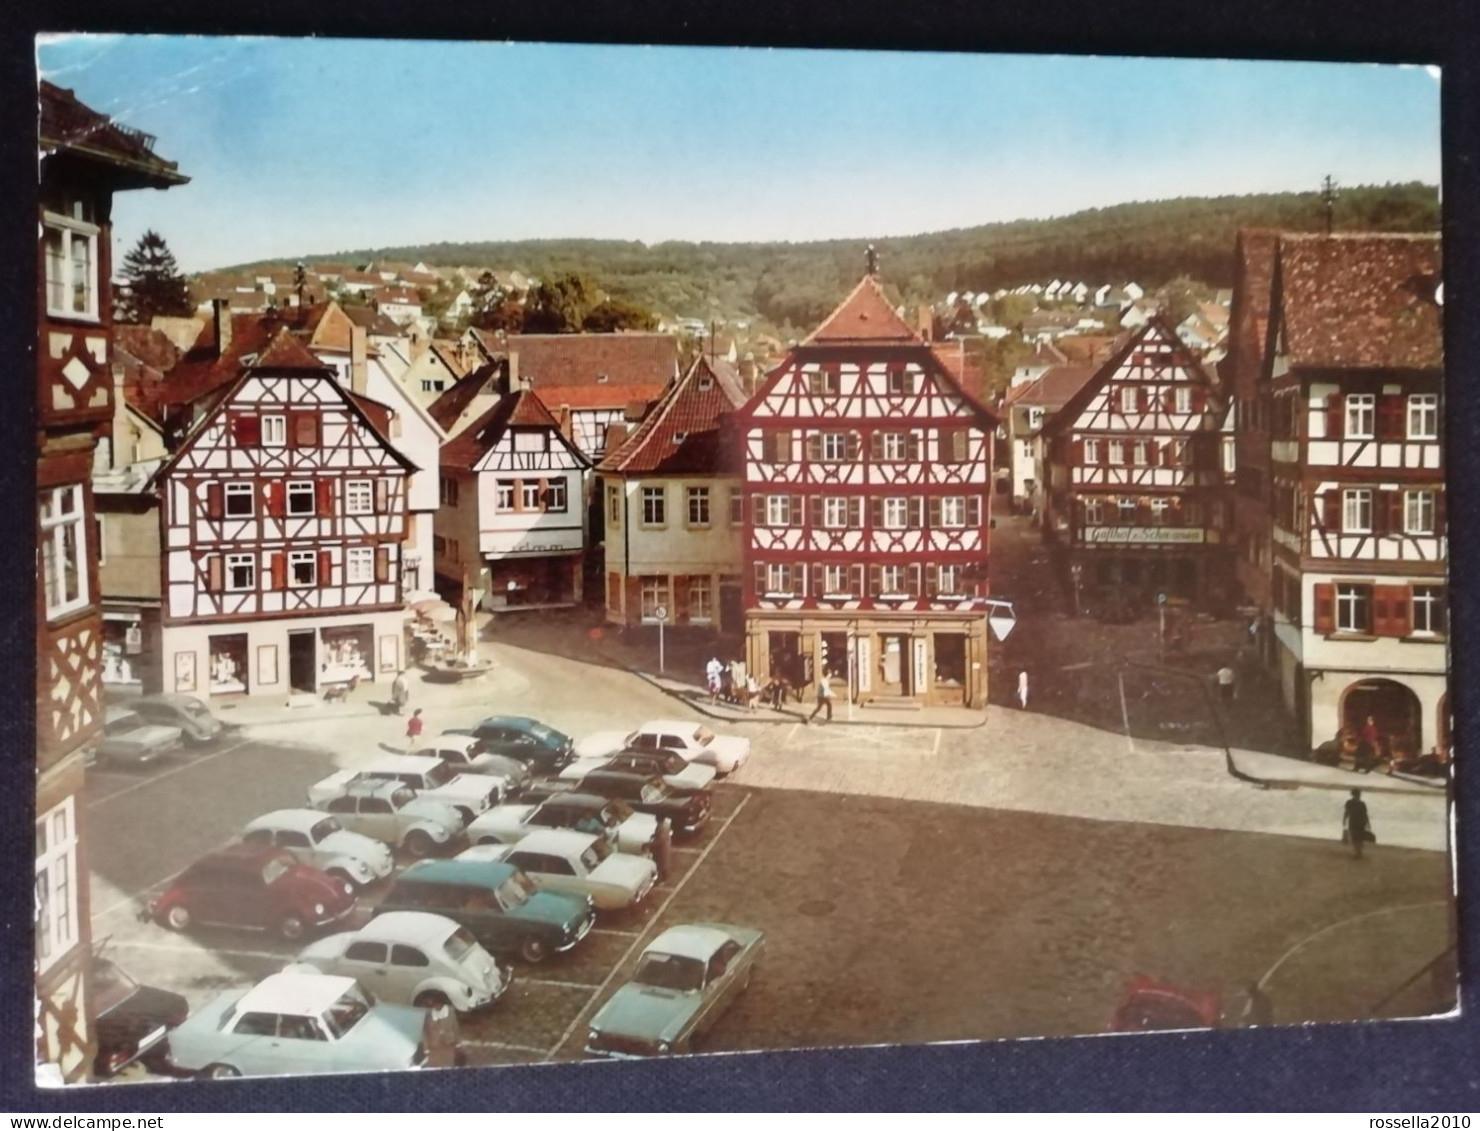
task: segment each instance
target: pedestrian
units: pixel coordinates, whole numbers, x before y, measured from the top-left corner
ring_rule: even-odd
[[[711,658],[706,667],[706,679],[711,705],[717,704],[721,689],[721,677],[723,666],[717,656]]]
[[[406,735],[408,750],[414,749],[424,730],[424,721],[422,717],[422,709],[416,708],[407,722],[406,729]]]
[[[826,721],[830,723],[833,719],[833,693],[827,673],[825,669],[819,677],[817,687],[817,700],[813,711],[807,720],[808,724],[815,719],[819,712],[826,711]]]
[[[1359,750],[1356,768],[1359,772],[1369,772],[1378,762],[1381,749],[1381,736],[1373,716],[1369,715],[1360,732],[1361,746]]]
[[[1026,670],[1020,670],[1018,678],[1017,689],[1017,698],[1019,703],[1020,709],[1026,710],[1028,706],[1029,692],[1029,678]]]
[[[1352,788],[1350,798],[1345,804],[1343,819],[1343,840],[1351,845],[1353,858],[1362,859],[1364,845],[1369,842],[1374,843],[1376,839],[1371,830],[1369,816],[1366,804],[1361,799],[1361,790]]]
[[[746,710],[753,713],[756,709],[756,705],[761,693],[761,688],[755,676],[751,673],[746,676],[745,695]]]
[[[404,712],[405,707],[409,701],[409,686],[404,669],[400,670],[392,683],[391,692],[392,705],[395,714],[400,715]]]
[[[670,818],[662,818],[658,820],[653,840],[653,856],[659,881],[664,881],[669,877],[671,870],[671,850],[672,828]]]
[[[1235,698],[1235,692],[1236,672],[1230,667],[1226,665],[1217,670],[1216,676],[1221,698],[1225,702],[1232,702]]]

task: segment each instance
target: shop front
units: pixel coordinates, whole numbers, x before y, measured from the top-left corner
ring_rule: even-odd
[[[582,552],[577,550],[566,553],[521,557],[502,557],[488,560],[483,575],[487,581],[482,607],[496,612],[523,609],[570,607],[581,603],[583,585]]]
[[[1147,608],[1161,596],[1182,598],[1201,608],[1218,607],[1230,600],[1232,563],[1225,548],[1217,542],[1209,542],[1203,529],[1182,527],[1092,526],[1084,527],[1071,555],[1071,566],[1079,566],[1088,597],[1104,599],[1113,594],[1120,603]]]

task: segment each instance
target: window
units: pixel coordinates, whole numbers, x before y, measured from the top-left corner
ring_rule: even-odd
[[[1138,389],[1130,384],[1120,387],[1120,405],[1122,413],[1134,413],[1138,411]]]
[[[689,619],[696,623],[709,623],[713,617],[713,594],[711,580],[708,576],[693,576],[689,582]]]
[[[644,486],[642,490],[643,510],[643,525],[648,526],[662,526],[666,524],[666,495],[665,488],[661,486],[651,487]]]
[[[1098,525],[1104,523],[1104,512],[1102,499],[1097,498],[1087,498],[1084,503],[1084,522],[1088,525]]]
[[[890,497],[883,500],[883,527],[887,529],[905,529],[908,525],[908,499],[900,497]]]
[[[729,522],[731,526],[738,526],[744,523],[744,492],[740,487],[730,489],[729,498]]]
[[[767,563],[766,568],[766,592],[770,593],[791,594],[793,590],[793,577],[792,566],[788,563]]]
[[[898,594],[906,592],[906,566],[899,564],[887,564],[881,567],[880,574],[881,594]]]
[[[825,594],[848,594],[850,581],[850,568],[845,565],[826,565],[823,571],[823,589]]]
[[[229,591],[237,592],[254,590],[256,586],[256,562],[253,554],[227,554],[226,559],[226,586]]]
[[[1120,520],[1125,523],[1133,522],[1136,516],[1136,512],[1137,508],[1135,499],[1131,498],[1121,498],[1117,501],[1119,516]]]
[[[660,607],[667,608],[669,600],[668,578],[664,576],[645,576],[640,579],[641,618],[651,620],[656,618],[656,610]]]
[[[848,434],[844,432],[826,432],[820,434],[819,457],[822,461],[835,462],[846,460],[848,453]]]
[[[1336,592],[1337,631],[1367,634],[1371,627],[1371,604],[1372,586],[1363,584],[1337,584]]]
[[[792,519],[790,497],[785,495],[773,495],[765,497],[766,526],[781,527],[791,525]]]
[[[97,245],[99,229],[91,221],[90,210],[83,201],[74,201],[68,216],[45,211],[43,221],[47,311],[52,315],[98,319],[98,262]]]
[[[946,528],[964,527],[967,523],[967,513],[966,498],[961,495],[941,498],[940,525]]]
[[[370,481],[349,481],[344,484],[345,500],[345,513],[351,515],[363,515],[373,513],[374,509],[373,487]]]
[[[346,582],[350,584],[369,583],[374,580],[374,547],[362,546],[360,547],[351,547],[346,550]]]
[[[1414,586],[1412,590],[1411,605],[1411,628],[1413,633],[1442,635],[1447,633],[1447,617],[1446,594],[1443,586]]]
[[[838,374],[835,370],[819,369],[808,373],[807,378],[809,395],[835,395],[839,392],[838,381]]]
[[[886,432],[880,434],[880,458],[887,461],[899,461],[907,459],[908,445],[908,439],[906,433],[896,432]]]
[[[458,502],[459,485],[457,479],[443,475],[439,480],[439,504],[446,506],[456,506]]]
[[[1432,534],[1435,530],[1435,499],[1434,492],[1430,490],[1418,490],[1405,493],[1404,500],[1404,532],[1412,534]]]
[[[512,512],[515,508],[515,495],[516,481],[510,480],[501,480],[495,482],[495,511],[502,513]]]
[[[302,412],[295,415],[293,422],[293,442],[296,447],[316,447],[319,443],[319,415],[315,412]]]
[[[823,503],[823,527],[831,529],[838,529],[845,528],[849,525],[850,501],[847,497],[825,497]]]
[[[1100,441],[1097,439],[1086,439],[1083,441],[1084,459],[1085,464],[1097,464],[1100,460]]]
[[[708,487],[688,487],[687,492],[687,505],[688,525],[694,527],[708,527],[710,523],[710,492]]]
[[[1137,441],[1133,444],[1132,451],[1132,462],[1138,466],[1146,466],[1149,462],[1149,445],[1147,441]]]
[[[392,945],[391,956],[391,963],[395,965],[413,967],[429,967],[429,960],[422,951],[414,947],[400,944]]]
[[[83,523],[84,502],[82,484],[74,484],[41,491],[39,495],[39,519],[43,574],[47,616],[53,618],[86,605],[88,601],[85,538]]]
[[[915,375],[913,371],[903,368],[897,368],[888,370],[888,391],[890,395],[909,395],[915,393]]]
[[[312,482],[297,481],[288,483],[286,492],[287,508],[287,513],[292,516],[307,516],[315,514],[316,510],[315,499],[315,488]]]
[[[384,965],[387,961],[387,944],[373,941],[354,941],[346,949],[343,956],[345,960],[365,963],[372,965]]]
[[[548,481],[545,493],[545,510],[553,512],[565,512],[568,507],[568,487],[565,478]]]
[[[1234,437],[1226,436],[1221,439],[1222,471],[1226,474],[1233,474],[1236,469],[1236,441]]]
[[[79,943],[76,864],[77,842],[74,817],[74,800],[69,796],[59,805],[37,819],[35,823],[35,898],[36,902],[35,949],[38,972],[43,972]]]
[[[962,582],[963,572],[961,564],[943,564],[938,567],[937,578],[937,593],[943,595],[960,595],[963,591]]]
[[[286,442],[286,417],[282,415],[264,415],[261,419],[261,441],[263,446],[270,447],[283,447]]]
[[[537,481],[521,481],[520,486],[520,509],[526,511],[539,511],[541,507],[541,484]]]
[[[1438,439],[1438,394],[1415,394],[1408,397],[1407,412],[1407,439]]]
[[[1350,394],[1345,399],[1345,439],[1369,439],[1374,436],[1375,418],[1375,396],[1371,394]]]
[[[1343,492],[1343,512],[1342,531],[1348,533],[1370,533],[1372,529],[1372,492],[1368,489],[1348,489]]]
[[[310,550],[298,550],[289,552],[289,586],[295,588],[313,587],[317,581],[317,552]]]
[[[607,488],[607,519],[608,525],[614,528],[620,528],[622,515],[622,488],[616,484],[610,484]]]
[[[1192,390],[1190,386],[1178,384],[1175,388],[1174,397],[1174,411],[1178,414],[1188,414],[1192,412]]]
[[[1158,525],[1166,525],[1169,517],[1170,499],[1163,497],[1156,497],[1151,499],[1151,513],[1153,524]]]
[[[445,384],[443,380],[439,379],[434,380],[430,379],[423,379],[421,382],[421,390],[426,393],[441,392],[445,390]]]
[[[1125,464],[1125,449],[1124,442],[1119,440],[1110,440],[1108,447],[1108,460],[1111,466],[1119,466]]]

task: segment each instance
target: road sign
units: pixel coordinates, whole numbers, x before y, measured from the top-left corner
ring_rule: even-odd
[[[668,612],[666,606],[660,605],[655,607],[653,615],[656,620],[660,622],[666,621],[668,617]]]
[[[988,624],[994,636],[1000,641],[1004,641],[1015,627],[1017,616],[1011,601],[989,598],[986,602],[988,609]]]
[[[1165,592],[1159,592],[1157,596],[1157,601],[1158,605],[1165,605],[1167,602],[1167,596]]]

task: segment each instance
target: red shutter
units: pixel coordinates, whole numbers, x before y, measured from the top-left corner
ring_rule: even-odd
[[[1382,636],[1392,635],[1389,614],[1389,586],[1378,585],[1372,587],[1371,596],[1372,615],[1371,620],[1371,631],[1373,635]]]
[[[328,550],[320,550],[318,556],[318,570],[317,583],[321,586],[331,584],[332,571],[331,555]]]
[[[1380,636],[1406,636],[1408,631],[1410,591],[1406,585],[1375,585],[1372,592],[1373,622],[1373,634]]]
[[[277,590],[285,589],[287,585],[286,566],[286,557],[282,552],[272,554],[271,561],[271,588]]]
[[[1392,595],[1390,601],[1390,619],[1395,636],[1406,637],[1412,632],[1412,591],[1410,586],[1391,586]]]
[[[766,566],[764,562],[756,561],[753,566],[754,595],[757,597],[763,596],[766,591]]]
[[[255,448],[260,446],[261,429],[260,418],[254,413],[244,413],[242,414],[232,414],[229,418],[233,440],[236,446],[244,448]]]
[[[1326,396],[1326,439],[1339,439],[1343,437],[1344,429],[1343,413],[1344,405],[1344,398],[1339,394],[1333,393]]]
[[[811,595],[815,597],[819,597],[823,595],[825,589],[824,576],[824,567],[818,563],[811,566]]]
[[[207,590],[213,593],[218,593],[224,590],[223,561],[220,555],[211,555],[206,559],[207,569]]]
[[[1335,631],[1335,586],[1331,583],[1317,583],[1314,588],[1315,607],[1314,612],[1314,628],[1317,633],[1329,635]]]
[[[919,529],[923,523],[923,499],[918,496],[910,496],[907,502],[907,524],[910,529]]]
[[[206,517],[212,519],[220,519],[224,515],[223,493],[224,487],[219,481],[206,484]]]
[[[390,580],[390,551],[388,547],[380,546],[375,548],[375,580],[382,583]]]
[[[879,596],[881,589],[881,567],[877,564],[871,564],[868,568],[868,596],[875,597]]]
[[[387,478],[382,477],[374,480],[374,508],[376,513],[389,513],[391,509],[390,501],[391,495],[391,481]],[[455,491],[453,497],[455,502]]]
[[[334,511],[334,482],[329,479],[320,479],[316,481],[317,507],[318,514],[322,516],[332,515]]]
[[[1342,510],[1341,493],[1339,489],[1329,489],[1321,496],[1322,502],[1322,527],[1326,533],[1335,533],[1339,531],[1341,526]]]

